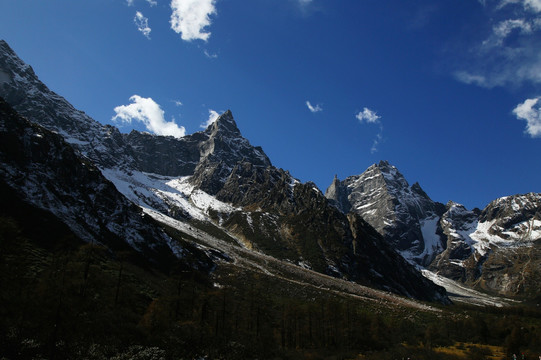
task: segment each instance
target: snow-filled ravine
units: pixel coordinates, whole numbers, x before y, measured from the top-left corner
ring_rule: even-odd
[[[452,301],[485,306],[492,306],[501,307],[509,304],[513,300],[504,299],[500,297],[493,297],[474,290],[463,285],[455,281],[437,274],[428,270],[422,270],[422,274],[427,278],[436,284],[445,288]]]
[[[209,211],[212,210],[224,213],[230,213],[239,209],[215,199],[214,197],[194,187],[189,181],[189,177],[170,177],[136,171],[131,171],[128,173],[119,169],[102,169],[102,173],[108,180],[112,182],[121,193],[133,202],[143,208],[150,209],[168,215],[171,209],[178,209],[182,211],[191,218],[204,221],[209,219]]]

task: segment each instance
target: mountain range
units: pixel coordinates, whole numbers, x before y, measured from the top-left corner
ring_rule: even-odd
[[[129,246],[157,266],[166,258],[186,259],[186,266],[210,269],[224,262],[248,263],[251,253],[269,257],[264,261],[292,265],[307,273],[315,272],[420,300],[450,303],[445,289],[430,280],[439,275],[494,294],[535,298],[540,284],[541,195],[532,193],[496,199],[483,210],[469,210],[453,202],[443,204],[432,201],[417,183],[411,186],[394,166],[384,161],[369,167],[363,174],[340,181],[336,177],[324,195],[312,182],[302,183],[285,170],[274,167],[262,148],[251,145],[238,128],[231,111],[227,111],[203,131],[179,138],[161,136],[135,131],[125,135],[114,127],[101,124],[75,108],[40,81],[30,66],[24,63],[4,41],[0,41],[0,136],[0,181],[3,193],[10,198],[51,214],[66,226],[82,241],[103,244],[114,252]],[[183,243],[170,236],[171,229],[182,234]],[[3,212],[10,213],[6,203]]]
[[[379,232],[392,247],[400,252],[404,258],[424,269],[489,293],[506,296],[537,297],[541,276],[539,262],[541,246],[541,194],[533,193],[505,197],[494,200],[483,209],[467,210],[463,205],[450,201],[446,205],[432,201],[417,182],[410,186],[398,169],[385,161],[370,166],[362,175],[348,177],[342,181],[335,178],[326,192],[326,197],[343,212],[354,212],[362,217]]]

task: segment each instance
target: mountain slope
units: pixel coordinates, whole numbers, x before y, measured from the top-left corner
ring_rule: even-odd
[[[87,242],[100,243],[114,249],[122,248],[126,244],[147,255],[150,260],[156,261],[165,257],[181,256],[182,249],[172,242],[170,238],[135,206],[121,195],[112,184],[104,178],[99,170],[89,161],[79,157],[62,137],[26,120],[18,115],[4,100],[0,99],[0,180],[14,196],[41,209],[48,211],[61,220],[80,238]]]
[[[539,295],[536,289],[541,283],[541,272],[538,266],[539,250],[541,239],[541,194],[534,193],[504,197],[493,201],[482,211],[478,209],[468,210],[462,205],[449,201],[446,206],[431,200],[417,183],[410,187],[398,170],[387,162],[383,161],[370,167],[362,175],[349,177],[342,181],[335,178],[327,190],[326,196],[342,212],[354,212],[366,219],[393,246],[408,260],[417,263],[438,274],[463,283],[474,288],[499,295],[533,298]]]
[[[326,191],[326,197],[336,206],[344,212],[352,211],[360,215],[369,223],[395,248],[406,258],[424,265],[429,264],[437,253],[444,247],[435,233],[438,218],[443,214],[443,205],[432,201],[421,188],[418,183],[410,186],[404,177],[396,168],[385,161],[378,163],[369,167],[362,175],[349,177],[342,181],[336,178]]]
[[[96,165],[104,176],[127,198],[158,220],[166,216],[209,231],[218,232],[223,239],[315,270],[425,300],[447,301],[443,290],[424,278],[384,243],[379,235],[368,224],[357,218],[350,218],[335,209],[313,184],[301,184],[287,172],[274,167],[261,148],[252,146],[241,134],[230,111],[223,114],[204,131],[177,139],[140,133],[120,134],[116,128],[101,125],[72,106],[41,83],[29,66],[25,65],[3,41],[0,45],[0,92],[14,108],[29,119],[62,135],[75,150]],[[70,209],[80,195],[72,193],[64,207]],[[73,226],[79,225],[80,218],[72,217]]]

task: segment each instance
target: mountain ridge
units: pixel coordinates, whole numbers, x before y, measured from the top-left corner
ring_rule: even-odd
[[[410,187],[402,174],[385,160],[369,167],[360,175],[351,176],[342,181],[335,177],[325,194],[338,209],[355,212],[362,216],[372,225],[409,261],[438,274],[463,283],[474,288],[498,295],[529,298],[538,296],[535,287],[539,285],[541,275],[532,262],[541,245],[541,194],[532,193],[512,195],[494,200],[483,209],[467,210],[463,205],[450,201],[445,205],[432,201],[417,182]],[[516,257],[517,261],[509,260]]]
[[[0,85],[0,96],[6,96],[8,102],[13,102],[16,110],[32,121],[43,124],[64,137],[80,156],[94,162],[106,179],[113,183],[119,192],[158,222],[165,221],[163,216],[195,226],[212,227],[226,239],[241,247],[251,246],[254,250],[269,252],[279,259],[308,267],[322,273],[351,280],[418,299],[448,303],[445,291],[428,280],[384,243],[378,233],[362,219],[349,217],[335,210],[313,183],[302,184],[286,171],[274,167],[261,148],[252,146],[241,134],[229,110],[203,131],[178,139],[134,132],[122,134],[114,127],[102,125],[75,109],[64,99],[47,89],[33,72],[27,71],[11,50],[6,51],[7,44],[0,45],[0,63],[3,81]]]

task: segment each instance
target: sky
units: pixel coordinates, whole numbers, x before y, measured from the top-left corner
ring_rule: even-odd
[[[433,200],[445,203],[451,199],[470,208],[483,208],[496,197],[541,191],[541,0],[121,0],[0,0],[0,34],[48,87],[103,124],[112,124],[124,132],[137,130],[179,137],[200,131],[224,111],[231,109],[241,133],[255,146],[262,146],[274,165],[287,170],[303,182],[312,181],[324,192],[336,174],[340,179],[361,173],[372,164],[385,159],[397,167],[411,184],[418,182]]]

